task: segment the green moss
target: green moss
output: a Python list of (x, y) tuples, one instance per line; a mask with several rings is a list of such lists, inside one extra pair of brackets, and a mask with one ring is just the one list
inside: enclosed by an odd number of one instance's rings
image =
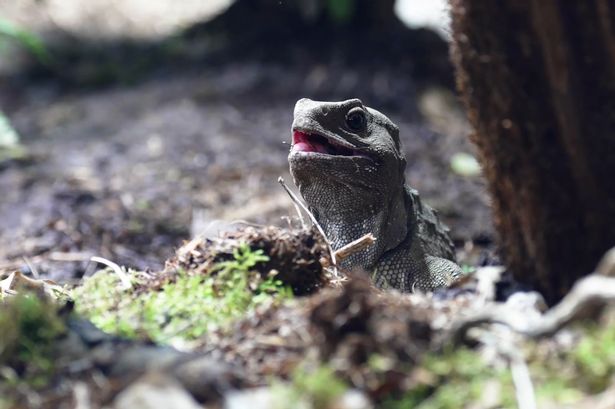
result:
[(605, 327), (591, 326), (582, 340), (570, 354), (579, 372), (574, 378), (580, 378), (585, 389), (591, 393), (596, 393), (604, 391), (611, 383), (615, 372), (615, 326), (609, 326)]
[[(526, 358), (539, 406), (571, 405), (586, 396), (602, 392), (610, 386), (615, 375), (615, 325), (593, 326), (584, 328), (581, 342), (568, 351), (560, 351), (546, 345), (552, 341), (543, 341), (525, 344)], [(495, 388), (498, 407), (512, 408), (516, 405), (514, 388), (509, 368), (492, 368), (485, 364), (478, 353), (466, 348), (460, 348), (440, 354), (427, 354), (417, 370), (423, 371), (429, 381), (417, 382), (403, 395), (385, 399), (379, 407), (387, 409), (398, 409), (410, 407), (420, 409), (450, 409), (467, 406), (485, 399), (485, 393)]]
[[(227, 324), (268, 299), (285, 299), (292, 295), (291, 291), (285, 287), (274, 277), (262, 278), (259, 273), (251, 270), (259, 263), (265, 262), (269, 259), (259, 250), (254, 252), (247, 245), (243, 244), (236, 249), (232, 260), (220, 263), (205, 274), (195, 274), (191, 272), (180, 272), (175, 280), (164, 285), (158, 290), (141, 291), (123, 290), (116, 275), (110, 271), (102, 271), (87, 279), (73, 291), (77, 311), (92, 320), (93, 323), (105, 331), (127, 337), (147, 338), (159, 342), (170, 342), (175, 339), (196, 339), (213, 328)], [(131, 279), (137, 284), (143, 284), (143, 279), (135, 272), (129, 272)]]
[(14, 297), (7, 297), (0, 305), (0, 359), (0, 379), (4, 378), (8, 384), (25, 383), (33, 387), (40, 387), (47, 384), (54, 368), (52, 355), (53, 341), (65, 332), (64, 322), (58, 317), (56, 306), (47, 301), (32, 294), (20, 294)]
[(0, 397), (0, 409), (8, 409), (14, 407), (14, 402), (5, 397)]
[(549, 353), (535, 347), (529, 358), (531, 371), (536, 389), (536, 394), (541, 402), (554, 402), (560, 404), (572, 404), (584, 396), (596, 394), (604, 391), (610, 386), (615, 375), (615, 326), (611, 325), (600, 326), (593, 324), (584, 328), (581, 341), (569, 351), (557, 353)]
[(466, 348), (453, 349), (441, 354), (428, 354), (424, 359), (420, 368), (429, 381), (415, 383), (403, 396), (386, 399), (379, 407), (387, 409), (399, 409), (411, 407), (419, 409), (456, 409), (472, 403), (481, 401), (485, 392), (497, 387), (496, 397), (501, 408), (515, 408), (514, 393), (509, 375), (505, 370), (493, 368), (484, 363), (478, 353)]
[(306, 365), (301, 365), (295, 369), (289, 384), (274, 384), (273, 389), (276, 409), (287, 409), (300, 407), (324, 409), (329, 408), (333, 408), (336, 400), (344, 394), (349, 388), (348, 384), (341, 380), (329, 366), (325, 365), (310, 368)]

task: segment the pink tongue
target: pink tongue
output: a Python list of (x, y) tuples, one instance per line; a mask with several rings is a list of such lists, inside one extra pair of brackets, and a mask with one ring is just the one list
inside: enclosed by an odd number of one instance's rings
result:
[(314, 149), (311, 144), (310, 144), (306, 142), (295, 142), (293, 145), (293, 149), (294, 151), (298, 151), (307, 152), (314, 151)]
[(310, 141), (308, 135), (304, 133), (296, 130), (293, 134), (293, 151), (311, 152), (324, 153), (328, 153), (326, 147), (323, 145), (313, 141)]

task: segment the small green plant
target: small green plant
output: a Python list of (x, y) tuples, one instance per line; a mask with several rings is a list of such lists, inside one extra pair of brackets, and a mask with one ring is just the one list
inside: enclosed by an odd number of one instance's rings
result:
[(5, 19), (0, 18), (0, 47), (5, 42), (8, 40), (15, 42), (33, 54), (41, 63), (46, 64), (51, 60), (50, 55), (44, 43), (37, 35), (32, 32), (22, 28), (15, 24)]
[(274, 385), (275, 407), (278, 409), (287, 409), (301, 407), (316, 409), (323, 409), (332, 408), (337, 398), (343, 395), (349, 388), (348, 384), (341, 380), (329, 366), (325, 365), (321, 365), (314, 368), (308, 368), (307, 365), (300, 365), (295, 369), (290, 384), (278, 384)]
[(51, 355), (54, 341), (65, 332), (64, 322), (58, 317), (57, 307), (50, 302), (32, 294), (20, 294), (13, 297), (6, 297), (0, 306), (0, 363), (0, 379), (4, 378), (4, 382), (12, 384), (25, 382), (28, 386), (41, 387), (48, 383), (54, 367)]
[[(108, 332), (132, 338), (137, 337), (146, 338), (165, 343), (177, 340), (195, 339), (213, 329), (231, 322), (267, 300), (282, 300), (292, 296), (291, 290), (273, 277), (262, 278), (260, 274), (252, 269), (258, 264), (268, 261), (268, 257), (260, 250), (252, 250), (247, 244), (241, 244), (234, 250), (232, 259), (217, 264), (205, 274), (196, 274), (192, 272), (180, 271), (174, 280), (163, 285), (159, 290), (137, 291), (128, 291), (121, 288), (118, 278), (111, 271), (102, 271), (87, 279), (73, 291), (77, 311), (92, 320), (95, 325)], [(128, 272), (139, 283), (138, 272)]]

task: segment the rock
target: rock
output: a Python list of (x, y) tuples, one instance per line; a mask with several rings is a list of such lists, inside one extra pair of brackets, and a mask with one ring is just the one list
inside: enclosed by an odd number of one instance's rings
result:
[(282, 395), (276, 394), (272, 388), (264, 387), (232, 392), (225, 396), (223, 409), (243, 409), (247, 408), (254, 409), (269, 409), (273, 407), (283, 408), (304, 409), (372, 409), (373, 406), (365, 394), (358, 390), (350, 390), (346, 392), (326, 408), (317, 408), (310, 404), (307, 398), (299, 398), (292, 402), (281, 402)]
[(202, 402), (217, 401), (222, 398), (223, 394), (229, 390), (241, 387), (243, 383), (240, 374), (227, 364), (206, 356), (202, 356), (185, 362), (173, 369), (173, 374), (178, 381), (197, 399)]
[(182, 386), (175, 380), (159, 372), (151, 372), (141, 377), (134, 382), (120, 393), (115, 399), (112, 406), (113, 409), (158, 409), (162, 408), (185, 409), (203, 409)]
[(243, 409), (247, 408), (254, 409), (267, 409), (275, 407), (275, 396), (272, 392), (272, 388), (263, 387), (231, 392), (225, 396), (223, 407), (225, 409)]

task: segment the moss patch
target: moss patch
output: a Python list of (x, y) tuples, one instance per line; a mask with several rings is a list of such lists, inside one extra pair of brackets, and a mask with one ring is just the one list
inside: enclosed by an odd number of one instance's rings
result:
[[(399, 396), (391, 396), (383, 401), (381, 407), (388, 409), (398, 409), (410, 407), (421, 409), (453, 409), (473, 403), (495, 402), (498, 408), (516, 408), (515, 391), (509, 368), (494, 368), (486, 364), (478, 352), (465, 348), (458, 348), (442, 354), (427, 354), (419, 366), (410, 377), (412, 385), (405, 393)], [(583, 333), (581, 338), (575, 346), (568, 350), (555, 347), (550, 341), (530, 342), (525, 345), (527, 361), (539, 406), (572, 405), (584, 397), (603, 392), (612, 384), (615, 374), (615, 325), (592, 325), (582, 329)]]
[(335, 374), (334, 370), (328, 366), (324, 364), (313, 367), (304, 364), (296, 368), (292, 375), (290, 383), (286, 384), (277, 384), (273, 386), (273, 391), (275, 398), (274, 409), (287, 409), (299, 407), (312, 408), (334, 408), (337, 399), (343, 395), (349, 388), (348, 384)]
[(165, 343), (177, 340), (196, 339), (212, 329), (228, 323), (268, 300), (277, 300), (289, 298), (292, 294), (275, 275), (264, 277), (255, 270), (258, 265), (269, 260), (262, 250), (253, 250), (244, 242), (234, 249), (232, 259), (212, 264), (208, 270), (195, 272), (179, 269), (172, 280), (166, 281), (156, 288), (148, 286), (148, 276), (134, 272), (128, 272), (134, 286), (130, 291), (122, 289), (119, 278), (109, 270), (98, 272), (73, 291), (77, 312), (88, 318), (104, 331), (132, 338), (143, 338)]
[(58, 308), (46, 300), (31, 294), (20, 294), (14, 297), (7, 297), (0, 305), (0, 359), (0, 379), (4, 380), (0, 385), (4, 384), (8, 386), (26, 382), (27, 386), (40, 387), (48, 383), (54, 369), (52, 354), (53, 350), (53, 342), (65, 332), (65, 325), (58, 315)]

